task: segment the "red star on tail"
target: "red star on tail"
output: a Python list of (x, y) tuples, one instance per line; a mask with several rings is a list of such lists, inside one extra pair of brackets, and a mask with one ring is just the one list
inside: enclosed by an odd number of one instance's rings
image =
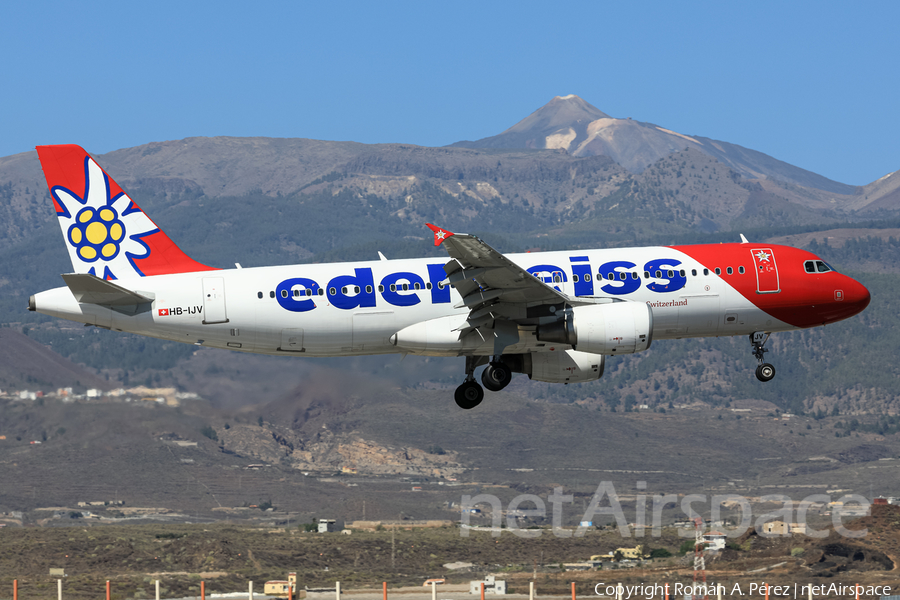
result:
[(434, 232), (434, 245), (438, 246), (446, 239), (453, 235), (453, 233), (429, 223), (427, 223), (426, 226)]

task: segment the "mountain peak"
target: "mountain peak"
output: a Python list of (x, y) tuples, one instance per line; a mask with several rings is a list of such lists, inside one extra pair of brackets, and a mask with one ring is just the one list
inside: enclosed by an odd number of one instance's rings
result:
[(607, 114), (585, 101), (574, 93), (563, 96), (556, 96), (543, 106), (524, 119), (503, 132), (503, 134), (509, 133), (532, 132), (540, 131), (546, 135), (562, 128), (566, 128), (575, 124), (588, 123), (603, 118), (611, 118)]

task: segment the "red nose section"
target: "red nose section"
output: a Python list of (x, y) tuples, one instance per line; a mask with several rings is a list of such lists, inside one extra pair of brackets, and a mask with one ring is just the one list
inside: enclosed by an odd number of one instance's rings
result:
[(847, 308), (849, 312), (846, 316), (852, 316), (861, 312), (868, 306), (871, 300), (871, 296), (869, 290), (859, 282), (848, 277), (848, 283), (844, 302), (847, 304)]
[(835, 289), (833, 300), (815, 307), (815, 311), (824, 325), (846, 319), (860, 313), (869, 305), (871, 298), (869, 290), (859, 282), (849, 277), (841, 275), (843, 279), (840, 283), (840, 289)]

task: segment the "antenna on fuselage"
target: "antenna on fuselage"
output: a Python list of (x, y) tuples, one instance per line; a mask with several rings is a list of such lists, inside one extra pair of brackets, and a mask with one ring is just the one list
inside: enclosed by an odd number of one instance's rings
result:
[(749, 243), (749, 242), (742, 232), (740, 235), (742, 245), (743, 244)]
[(388, 260), (381, 251), (378, 251), (378, 254), (381, 261), (386, 261)]

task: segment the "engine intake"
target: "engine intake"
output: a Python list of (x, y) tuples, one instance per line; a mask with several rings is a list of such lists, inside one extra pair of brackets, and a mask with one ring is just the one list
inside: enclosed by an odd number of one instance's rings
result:
[(652, 340), (653, 319), (651, 307), (643, 303), (631, 302), (615, 302), (613, 303), (573, 307), (567, 310), (564, 318), (551, 324), (538, 326), (536, 334), (539, 341), (569, 345), (580, 351), (595, 354), (626, 354), (644, 351), (650, 347)]

